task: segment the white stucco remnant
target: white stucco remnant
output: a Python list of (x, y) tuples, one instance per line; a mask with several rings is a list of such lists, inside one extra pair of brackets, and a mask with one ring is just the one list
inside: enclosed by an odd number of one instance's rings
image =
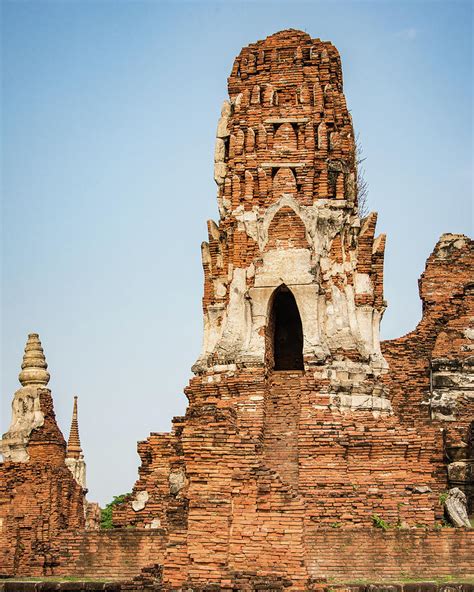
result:
[(298, 249), (289, 250), (285, 249), (277, 249), (265, 252), (263, 255), (263, 266), (256, 272), (255, 281), (255, 287), (271, 286), (276, 287), (284, 283), (288, 286), (298, 284), (309, 284), (314, 281), (314, 277), (311, 273), (311, 264), (310, 253), (308, 249)]
[[(215, 351), (224, 364), (229, 360), (263, 365), (264, 361), (265, 343), (263, 332), (268, 321), (269, 305), (272, 294), (282, 283), (288, 286), (295, 297), (302, 320), (304, 335), (304, 358), (324, 359), (329, 353), (329, 343), (334, 348), (358, 349), (364, 357), (373, 362), (377, 372), (385, 371), (387, 367), (380, 350), (379, 336), (380, 312), (369, 306), (363, 307), (355, 305), (355, 294), (360, 293), (372, 294), (373, 288), (369, 275), (355, 273), (356, 260), (337, 264), (322, 253), (328, 253), (332, 239), (341, 225), (350, 221), (340, 208), (319, 210), (316, 206), (300, 206), (290, 195), (283, 195), (278, 202), (261, 213), (256, 209), (249, 212), (238, 209), (234, 212), (240, 225), (263, 251), (263, 264), (256, 269), (253, 263), (246, 269), (231, 269), (229, 306), (218, 304), (209, 306), (205, 315), (203, 348), (202, 353), (195, 366), (195, 371), (206, 366), (205, 360)], [(307, 230), (307, 241), (314, 249), (297, 248), (264, 250), (268, 239), (268, 229), (274, 216), (281, 207), (291, 207), (302, 219)], [(329, 282), (340, 273), (354, 273), (355, 289), (348, 284), (343, 292), (334, 284), (330, 303), (319, 294), (320, 279)], [(222, 282), (216, 285), (216, 294), (221, 296), (228, 287)], [(208, 252), (204, 248), (203, 261), (208, 259)], [(253, 287), (248, 288), (248, 279), (253, 279)], [(354, 219), (354, 226), (358, 227), (358, 219)]]
[(39, 387), (31, 385), (20, 388), (15, 394), (12, 403), (12, 419), (8, 432), (4, 434), (0, 443), (0, 450), (5, 461), (20, 462), (27, 462), (29, 458), (27, 447), (32, 430), (36, 429), (44, 424), (44, 416), (41, 410)]
[(389, 415), (393, 414), (391, 403), (388, 399), (380, 396), (349, 393), (335, 393), (330, 395), (330, 410), (349, 411), (371, 411), (375, 418), (381, 415)]
[(186, 477), (185, 472), (183, 468), (179, 468), (177, 469), (173, 469), (168, 476), (170, 493), (176, 496), (186, 484)]
[(140, 511), (140, 510), (144, 509), (145, 506), (149, 499), (149, 495), (147, 491), (143, 490), (136, 493), (135, 498), (131, 503), (132, 509), (136, 512)]
[(86, 464), (83, 457), (79, 458), (66, 458), (65, 463), (71, 472), (76, 482), (84, 489), (86, 489)]
[(428, 486), (422, 485), (418, 485), (411, 488), (412, 492), (416, 494), (421, 494), (432, 493), (432, 489)]
[(144, 528), (157, 529), (161, 527), (161, 520), (158, 518), (153, 518), (149, 525), (147, 524)]
[(464, 335), (467, 339), (472, 340), (474, 341), (474, 328), (470, 327), (464, 329)]
[(221, 116), (218, 122), (217, 130), (216, 134), (217, 138), (227, 138), (230, 134), (228, 127), (229, 118), (231, 113), (231, 105), (228, 100), (224, 100), (221, 110)]
[(363, 273), (355, 273), (355, 290), (356, 294), (373, 294), (373, 288), (372, 283), (368, 274)]
[(432, 389), (430, 393), (428, 402), (431, 412), (431, 418), (444, 421), (455, 421), (458, 404), (463, 400), (474, 399), (474, 374), (470, 368), (461, 366), (454, 368), (439, 366), (437, 370), (432, 375)]
[(461, 234), (457, 234), (445, 233), (440, 238), (436, 246), (436, 254), (437, 258), (442, 259), (448, 258), (453, 249), (462, 249), (466, 244), (470, 240), (465, 235)]

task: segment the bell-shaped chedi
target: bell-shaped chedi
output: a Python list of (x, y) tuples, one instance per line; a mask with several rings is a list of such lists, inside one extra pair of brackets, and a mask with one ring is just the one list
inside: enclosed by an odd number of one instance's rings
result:
[(19, 380), (23, 387), (33, 385), (46, 387), (50, 379), (50, 375), (47, 371), (48, 366), (46, 361), (40, 339), (38, 334), (33, 333), (29, 334), (21, 367), (22, 369), (19, 375)]
[(22, 386), (14, 395), (12, 406), (12, 418), (9, 430), (1, 439), (0, 448), (5, 462), (0, 462), (0, 568), (1, 574), (36, 575), (49, 574), (59, 536), (68, 529), (84, 528), (86, 503), (83, 487), (79, 486), (65, 463), (66, 443), (56, 421), (51, 393), (47, 386), (50, 377), (41, 343), (37, 334), (29, 334), (19, 377)]
[(50, 378), (47, 368), (48, 366), (38, 334), (33, 333), (28, 336), (19, 379), (22, 387), (15, 393), (12, 404), (12, 419), (8, 432), (3, 435), (0, 445), (0, 450), (5, 461), (22, 462), (37, 460), (53, 464), (64, 462), (65, 444), (64, 438), (57, 425), (50, 390), (46, 388)]

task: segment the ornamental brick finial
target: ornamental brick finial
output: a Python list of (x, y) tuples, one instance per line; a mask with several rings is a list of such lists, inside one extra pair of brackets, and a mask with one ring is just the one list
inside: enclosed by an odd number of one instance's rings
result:
[(22, 369), (19, 375), (19, 380), (23, 387), (33, 385), (42, 386), (46, 386), (50, 379), (50, 375), (47, 371), (48, 366), (46, 361), (40, 339), (38, 334), (33, 333), (28, 335), (28, 339), (25, 347), (25, 351), (21, 367)]
[(67, 458), (80, 458), (82, 454), (82, 450), (80, 441), (78, 425), (78, 421), (77, 402), (78, 397), (74, 396), (73, 412), (70, 431), (67, 448)]

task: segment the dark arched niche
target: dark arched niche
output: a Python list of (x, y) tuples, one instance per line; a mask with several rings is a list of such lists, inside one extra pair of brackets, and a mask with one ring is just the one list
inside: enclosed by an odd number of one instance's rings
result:
[(266, 362), (268, 367), (275, 370), (304, 370), (303, 355), (303, 332), (301, 319), (294, 296), (287, 286), (281, 285), (274, 293), (271, 300), (266, 333)]

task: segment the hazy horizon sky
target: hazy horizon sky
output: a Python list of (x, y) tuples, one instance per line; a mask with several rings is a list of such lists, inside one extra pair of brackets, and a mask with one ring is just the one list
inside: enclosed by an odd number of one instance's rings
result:
[(369, 209), (379, 213), (377, 233), (386, 232), (385, 295), (389, 305), (382, 323), (382, 338), (395, 338), (413, 329), (422, 315), (416, 283), (439, 236), (445, 232), (472, 234), (472, 3), (467, 1), (423, 2), (269, 2), (35, 1), (2, 1), (2, 148), (1, 433), (9, 429), (11, 400), (19, 384), (17, 379), (28, 332), (39, 332), (47, 358), (58, 423), (67, 439), (74, 395), (79, 395), (79, 428), (88, 470), (89, 499), (105, 503), (115, 495), (130, 491), (137, 477), (136, 441), (146, 439), (151, 431), (169, 431), (171, 417), (185, 413), (186, 399), (183, 393), (201, 346), (203, 277), (199, 243), (207, 239), (206, 220), (218, 218), (213, 169), (215, 131), (232, 64), (242, 47), (284, 28), (296, 28), (334, 44), (341, 54), (344, 76), (344, 93), (364, 150)]

